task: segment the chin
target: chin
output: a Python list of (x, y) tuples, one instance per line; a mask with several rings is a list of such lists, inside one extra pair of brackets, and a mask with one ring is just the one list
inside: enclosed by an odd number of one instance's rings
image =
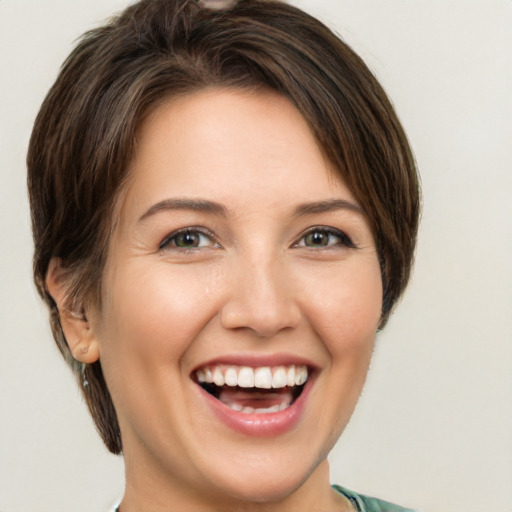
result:
[(223, 496), (229, 501), (248, 503), (278, 503), (288, 498), (305, 485), (314, 484), (318, 480), (315, 476), (328, 474), (328, 467), (326, 457), (327, 453), (319, 455), (320, 447), (315, 448), (305, 442), (286, 445), (286, 440), (277, 441), (259, 453), (249, 447), (245, 450), (241, 448), (237, 457), (226, 455), (222, 464), (218, 465), (215, 472), (211, 468), (202, 468), (202, 475), (209, 475), (208, 481), (221, 501)]
[(266, 470), (248, 471), (247, 474), (238, 473), (229, 477), (220, 479), (216, 482), (219, 494), (223, 494), (236, 501), (247, 503), (277, 503), (287, 498), (300, 488), (310, 475), (311, 471), (304, 472), (294, 471), (271, 471)]

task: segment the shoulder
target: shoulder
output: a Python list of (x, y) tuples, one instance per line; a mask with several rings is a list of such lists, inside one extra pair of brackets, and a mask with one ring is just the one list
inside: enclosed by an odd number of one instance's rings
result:
[(332, 485), (333, 489), (348, 498), (352, 502), (359, 512), (416, 512), (412, 509), (403, 507), (375, 498), (358, 494), (354, 492), (337, 485)]

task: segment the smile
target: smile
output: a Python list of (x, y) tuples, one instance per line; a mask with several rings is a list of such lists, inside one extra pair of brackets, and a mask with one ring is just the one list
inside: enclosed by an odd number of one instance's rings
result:
[(284, 411), (290, 407), (301, 394), (308, 379), (309, 372), (307, 366), (303, 365), (269, 366), (253, 367), (220, 364), (218, 365), (202, 367), (195, 371), (194, 378), (201, 387), (212, 396), (233, 411), (248, 415), (264, 415)]

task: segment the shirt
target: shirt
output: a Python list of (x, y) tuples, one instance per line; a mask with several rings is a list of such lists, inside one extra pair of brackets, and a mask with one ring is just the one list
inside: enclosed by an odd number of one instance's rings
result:
[(406, 508), (381, 500), (372, 497), (361, 495), (337, 485), (331, 486), (338, 492), (347, 498), (352, 504), (357, 512), (414, 512), (413, 509)]

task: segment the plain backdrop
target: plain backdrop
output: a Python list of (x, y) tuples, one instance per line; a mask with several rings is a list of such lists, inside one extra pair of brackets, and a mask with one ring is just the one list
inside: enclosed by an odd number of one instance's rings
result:
[[(423, 182), (424, 206), (415, 271), (411, 286), (387, 328), (380, 335), (367, 386), (350, 425), (331, 456), (332, 482), (430, 512), (512, 511), (512, 143), (512, 2), (508, 0), (298, 0), (292, 2), (323, 19), (355, 48), (379, 77), (395, 104), (415, 151)], [(36, 296), (31, 280), (31, 240), (25, 184), (25, 154), (31, 126), (41, 102), (78, 35), (125, 6), (126, 0), (0, 0), (0, 342), (0, 512), (105, 512), (123, 492), (122, 460), (107, 453), (94, 429), (70, 373), (55, 348), (47, 323), (47, 314)]]

